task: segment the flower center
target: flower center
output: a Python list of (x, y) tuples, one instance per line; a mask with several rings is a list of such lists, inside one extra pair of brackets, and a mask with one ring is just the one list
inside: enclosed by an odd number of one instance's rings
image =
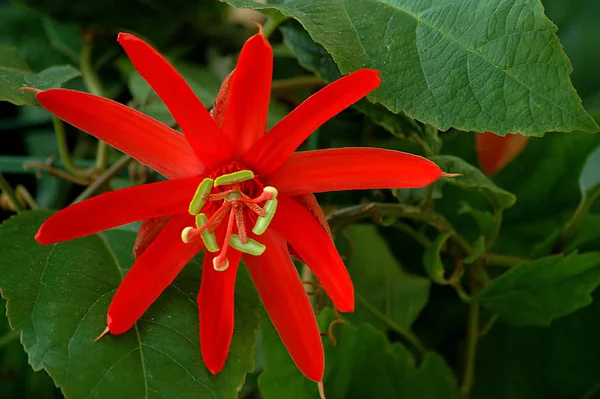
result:
[[(185, 244), (201, 238), (207, 250), (211, 252), (221, 251), (213, 260), (213, 268), (218, 271), (224, 271), (230, 266), (227, 257), (227, 251), (230, 246), (242, 252), (257, 256), (262, 254), (266, 248), (263, 244), (248, 237), (246, 229), (246, 217), (255, 223), (251, 233), (258, 235), (264, 234), (275, 213), (277, 205), (277, 190), (273, 187), (268, 186), (264, 187), (255, 177), (252, 171), (245, 169), (241, 169), (234, 163), (219, 171), (215, 171), (201, 182), (189, 206), (189, 213), (196, 216), (196, 226), (183, 228), (182, 239)], [(227, 221), (226, 233), (221, 248), (217, 242), (215, 231), (226, 218)], [(233, 234), (234, 226), (238, 234)]]

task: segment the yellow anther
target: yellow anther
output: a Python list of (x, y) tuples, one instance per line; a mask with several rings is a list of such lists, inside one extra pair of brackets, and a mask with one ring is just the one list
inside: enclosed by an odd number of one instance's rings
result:
[(199, 213), (205, 203), (204, 197), (209, 194), (213, 186), (214, 180), (209, 178), (205, 178), (198, 187), (194, 196), (189, 206), (189, 212), (191, 215), (195, 215)]
[(235, 183), (239, 183), (245, 181), (250, 180), (254, 178), (254, 173), (249, 170), (243, 170), (235, 172), (228, 174), (222, 175), (218, 177), (214, 180), (214, 186), (218, 186), (227, 185)]
[(242, 243), (239, 235), (231, 235), (229, 243), (232, 247), (242, 252), (252, 255), (256, 256), (260, 255), (265, 251), (266, 247), (265, 245), (258, 242), (254, 240), (249, 238), (246, 243)]

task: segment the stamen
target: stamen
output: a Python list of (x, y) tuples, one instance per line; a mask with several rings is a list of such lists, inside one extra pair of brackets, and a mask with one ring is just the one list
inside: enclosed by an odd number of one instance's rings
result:
[(229, 214), (229, 218), (225, 237), (223, 243), (223, 247), (219, 255), (213, 259), (213, 265), (214, 269), (218, 271), (222, 271), (226, 270), (229, 266), (229, 262), (226, 257), (227, 251), (231, 237), (234, 222), (235, 212), (239, 205), (236, 202), (231, 205), (234, 207)]
[(241, 206), (237, 206), (235, 210), (235, 219), (238, 232), (241, 242), (245, 244), (248, 240), (248, 239), (245, 226), (243, 209)]
[(254, 173), (249, 170), (243, 170), (235, 172), (228, 174), (222, 175), (216, 178), (214, 182), (214, 186), (218, 186), (231, 184), (238, 183), (245, 181), (250, 180), (254, 178)]
[(226, 198), (230, 195), (232, 191), (230, 190), (216, 194), (210, 194), (205, 197), (206, 200), (210, 201), (214, 201), (221, 200)]
[(240, 251), (251, 255), (258, 256), (265, 252), (266, 246), (252, 239), (248, 238), (246, 243), (242, 243), (240, 236), (236, 235), (232, 235), (229, 242), (232, 247)]
[(229, 262), (227, 258), (223, 259), (220, 255), (213, 258), (213, 266), (214, 270), (219, 271), (226, 271), (229, 266)]
[(199, 235), (197, 230), (192, 227), (187, 227), (182, 230), (181, 237), (182, 241), (187, 244), (188, 243), (192, 241)]
[(198, 187), (194, 196), (189, 206), (189, 212), (192, 216), (198, 214), (206, 202), (205, 197), (211, 191), (213, 186), (214, 180), (209, 178), (205, 178)]
[(258, 218), (252, 231), (254, 234), (259, 235), (263, 234), (265, 232), (273, 218), (277, 207), (278, 200), (275, 198), (267, 201), (264, 207), (265, 215)]
[(208, 230), (213, 233), (216, 229), (221, 223), (227, 214), (227, 210), (228, 211), (231, 209), (232, 203), (225, 202), (211, 217), (209, 221), (210, 227), (209, 225)]
[(206, 249), (210, 252), (216, 252), (220, 249), (215, 235), (213, 232), (209, 232), (207, 228), (208, 219), (205, 214), (202, 213), (196, 216), (196, 224), (201, 232), (200, 233), (201, 238), (205, 245)]
[(229, 202), (235, 201), (241, 197), (241, 194), (238, 192), (230, 192), (226, 199)]

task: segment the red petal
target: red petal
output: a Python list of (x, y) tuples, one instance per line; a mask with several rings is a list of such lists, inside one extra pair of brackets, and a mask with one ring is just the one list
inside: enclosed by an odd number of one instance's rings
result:
[(273, 56), (270, 44), (260, 33), (249, 38), (242, 49), (231, 83), (229, 100), (223, 126), (223, 132), (236, 147), (236, 155), (241, 155), (253, 145), (266, 131), (267, 118), (271, 87)]
[(50, 89), (37, 94), (36, 99), (49, 111), (67, 122), (107, 143), (170, 178), (177, 178), (195, 176), (204, 172), (205, 167), (197, 158), (182, 135), (174, 130), (139, 112), (111, 100), (81, 92), (63, 89)]
[(263, 175), (267, 175), (279, 167), (296, 149), (305, 139), (324, 123), (346, 108), (354, 103), (379, 86), (380, 82), (379, 72), (375, 70), (363, 69), (343, 77), (325, 87), (307, 99), (277, 124), (245, 153), (243, 159), (244, 163), (249, 166), (256, 172)]
[[(224, 366), (227, 357), (233, 334), (234, 322), (234, 295), (235, 281), (239, 262), (242, 254), (236, 250), (229, 248), (227, 255), (229, 262), (229, 268), (224, 271), (216, 271), (213, 267), (213, 259), (217, 254), (206, 252), (204, 256), (201, 285), (198, 300), (200, 323), (200, 341), (203, 360), (209, 371), (213, 374), (217, 374)], [(224, 236), (224, 229), (220, 227), (217, 231), (217, 243), (222, 243)]]
[(294, 248), (310, 268), (337, 308), (344, 312), (351, 312), (354, 308), (354, 289), (348, 272), (331, 239), (312, 214), (295, 201), (283, 195), (278, 195), (279, 204), (272, 222), (272, 228)]
[(138, 259), (142, 254), (152, 243), (155, 240), (171, 218), (171, 215), (162, 217), (147, 219), (142, 221), (139, 228), (134, 245), (133, 250), (134, 259)]
[(124, 333), (132, 327), (147, 309), (158, 297), (162, 292), (175, 278), (183, 268), (202, 248), (202, 241), (198, 240), (188, 244), (184, 244), (181, 239), (181, 232), (185, 227), (194, 225), (194, 218), (186, 214), (173, 217), (158, 237), (134, 264), (130, 271), (126, 274), (113, 299), (108, 312), (107, 321), (110, 332), (114, 334)]
[(175, 214), (185, 213), (200, 181), (200, 178), (187, 178), (142, 185), (109, 192), (70, 206), (51, 216), (40, 228), (35, 238), (39, 243), (47, 244), (65, 241), (84, 236), (136, 221)]
[(414, 188), (426, 186), (439, 178), (442, 172), (436, 164), (422, 157), (406, 153), (396, 151), (371, 148), (343, 148), (301, 152), (295, 153), (278, 169), (265, 179), (266, 183), (277, 188), (281, 192), (291, 196), (301, 194), (333, 191), (380, 188)]
[(228, 104), (230, 95), (230, 91), (231, 81), (234, 74), (235, 70), (228, 75), (222, 83), (218, 94), (215, 100), (213, 107), (210, 112), (210, 114), (218, 128), (221, 129), (224, 123), (225, 113), (227, 109)]
[(271, 320), (280, 337), (298, 368), (308, 378), (314, 381), (322, 381), (324, 369), (324, 356), (322, 343), (316, 319), (297, 271), (286, 250), (285, 242), (272, 231), (268, 231), (264, 234), (255, 238), (266, 245), (266, 251), (260, 256), (243, 255), (244, 261), (252, 277)]
[(517, 134), (508, 134), (503, 137), (490, 132), (480, 133), (476, 133), (476, 150), (479, 163), (486, 174), (492, 176), (518, 156), (520, 152), (524, 149), (530, 137)]
[(209, 168), (213, 168), (227, 161), (231, 155), (229, 144), (224, 138), (215, 124), (209, 113), (183, 78), (167, 60), (156, 50), (140, 39), (130, 34), (120, 33), (117, 40), (123, 47), (140, 75), (148, 82), (165, 104), (185, 134), (186, 138), (197, 155)]

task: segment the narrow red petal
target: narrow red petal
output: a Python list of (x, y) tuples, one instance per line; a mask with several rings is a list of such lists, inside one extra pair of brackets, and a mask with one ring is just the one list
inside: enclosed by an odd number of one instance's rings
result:
[(236, 155), (241, 155), (253, 145), (266, 131), (268, 111), (271, 87), (273, 57), (271, 46), (261, 33), (249, 38), (243, 47), (231, 81), (229, 100), (223, 126), (223, 132), (235, 146)]
[(508, 134), (505, 136), (500, 136), (490, 132), (475, 133), (477, 158), (481, 167), (485, 173), (491, 176), (503, 168), (521, 153), (529, 141), (529, 137), (518, 134)]
[(285, 117), (257, 142), (244, 154), (243, 161), (256, 172), (263, 175), (268, 175), (280, 166), (297, 148), (305, 139), (324, 123), (346, 108), (354, 103), (379, 86), (380, 82), (379, 72), (375, 70), (363, 69), (341, 78), (325, 87), (310, 97)]
[(136, 221), (158, 217), (169, 216), (175, 214), (185, 213), (200, 181), (200, 178), (188, 178), (147, 184), (109, 192), (70, 206), (56, 213), (44, 222), (35, 237), (40, 244), (48, 244), (65, 241), (84, 236)]
[(204, 172), (206, 168), (198, 159), (183, 136), (176, 131), (141, 113), (111, 100), (81, 92), (63, 89), (49, 89), (36, 94), (36, 98), (43, 107), (63, 120), (109, 144), (169, 178), (178, 178), (194, 176)]
[(266, 183), (275, 187), (280, 191), (290, 196), (309, 193), (346, 190), (383, 188), (413, 188), (422, 187), (432, 183), (440, 177), (442, 172), (436, 164), (425, 158), (411, 154), (396, 151), (371, 148), (344, 148), (312, 151), (294, 153), (279, 169), (265, 179)]
[[(200, 341), (203, 360), (207, 368), (212, 374), (216, 374), (223, 369), (227, 357), (233, 334), (234, 324), (234, 295), (235, 281), (239, 262), (242, 254), (236, 250), (229, 248), (227, 255), (229, 262), (229, 268), (224, 271), (216, 271), (213, 267), (213, 258), (217, 255), (206, 251), (204, 258), (200, 291), (197, 299), (198, 301), (200, 324)], [(218, 241), (221, 245), (224, 235), (224, 229), (217, 229)]]
[(107, 321), (110, 332), (114, 334), (124, 333), (132, 327), (147, 309), (173, 280), (188, 262), (201, 250), (203, 245), (201, 239), (185, 245), (181, 239), (181, 232), (185, 227), (193, 225), (195, 219), (186, 213), (172, 218), (158, 237), (134, 264), (130, 271), (126, 274), (113, 299), (108, 311)]
[(354, 308), (354, 288), (348, 272), (335, 247), (332, 240), (313, 215), (300, 204), (284, 195), (278, 195), (279, 204), (272, 223), (273, 229), (294, 248), (310, 268), (337, 308), (344, 312), (351, 312)]
[(183, 78), (167, 60), (156, 50), (140, 39), (130, 34), (120, 33), (118, 39), (137, 70), (156, 92), (163, 101), (185, 134), (186, 138), (201, 161), (210, 168), (214, 168), (229, 159), (231, 154), (228, 142), (222, 135), (207, 110)]
[(255, 238), (267, 246), (265, 252), (260, 256), (243, 255), (244, 261), (252, 277), (271, 320), (280, 337), (298, 368), (306, 377), (314, 381), (321, 381), (324, 373), (324, 355), (322, 342), (316, 319), (297, 271), (287, 252), (285, 242), (272, 231), (268, 231), (264, 234)]

